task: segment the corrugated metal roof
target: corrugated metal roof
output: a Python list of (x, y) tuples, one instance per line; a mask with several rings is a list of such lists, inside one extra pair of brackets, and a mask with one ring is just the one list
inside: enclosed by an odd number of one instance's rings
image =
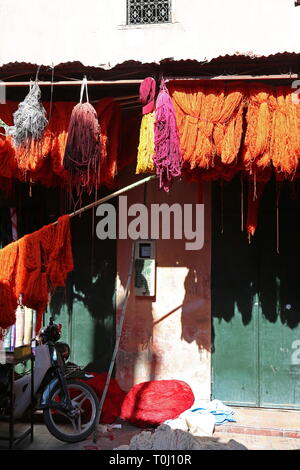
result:
[[(101, 80), (113, 80), (143, 78), (149, 75), (180, 76), (178, 77), (193, 76), (197, 76), (205, 74), (213, 76), (213, 75), (256, 74), (254, 75), (300, 73), (300, 54), (296, 53), (285, 52), (266, 56), (259, 56), (251, 54), (240, 54), (219, 56), (209, 61), (200, 62), (192, 59), (184, 60), (175, 60), (168, 58), (161, 60), (160, 63), (144, 63), (137, 61), (126, 61), (111, 68), (103, 67), (86, 66), (78, 61), (68, 62), (57, 64), (54, 69), (54, 80), (69, 79), (82, 79), (83, 75), (87, 75), (88, 79)], [(0, 66), (0, 80), (9, 81), (34, 79), (38, 68), (38, 64), (22, 62), (11, 62)], [(52, 72), (52, 67), (41, 65), (39, 73), (39, 79), (47, 79), (51, 78)]]

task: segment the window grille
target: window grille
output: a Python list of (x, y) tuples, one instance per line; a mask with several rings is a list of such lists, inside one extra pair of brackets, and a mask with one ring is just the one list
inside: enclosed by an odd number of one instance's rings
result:
[(171, 0), (127, 0), (127, 24), (143, 24), (164, 23), (171, 22)]

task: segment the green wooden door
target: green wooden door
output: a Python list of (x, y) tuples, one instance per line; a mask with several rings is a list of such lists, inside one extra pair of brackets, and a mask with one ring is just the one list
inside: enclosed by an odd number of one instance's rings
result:
[(284, 184), (281, 190), (279, 219), (280, 223), (279, 240), (279, 253), (277, 253), (276, 226), (276, 213), (274, 209), (275, 185), (269, 184), (266, 189), (262, 203), (260, 216), (261, 220), (257, 235), (259, 255), (259, 289), (260, 311), (259, 337), (260, 359), (259, 367), (260, 373), (260, 405), (265, 407), (300, 408), (300, 292), (299, 288), (300, 268), (298, 248), (300, 237), (300, 198), (295, 189), (299, 188), (298, 184)]
[(300, 271), (297, 247), (300, 236), (300, 201), (292, 200), (287, 185), (282, 192), (280, 206), (280, 254), (277, 250), (275, 196), (275, 185), (272, 181), (266, 187), (260, 209), (259, 225), (254, 239), (250, 245), (241, 230), (240, 185), (239, 179), (225, 185), (223, 191), (223, 212), (221, 202), (222, 198), (219, 184), (213, 184), (213, 231), (212, 272), (213, 374), (213, 397), (234, 405), (292, 408), (300, 408), (300, 294), (298, 284), (300, 277)]

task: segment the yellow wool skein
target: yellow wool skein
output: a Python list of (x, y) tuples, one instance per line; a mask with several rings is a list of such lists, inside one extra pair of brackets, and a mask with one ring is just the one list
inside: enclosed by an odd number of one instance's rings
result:
[(147, 173), (155, 173), (155, 167), (153, 161), (153, 156), (155, 151), (154, 136), (155, 114), (155, 110), (151, 113), (145, 114), (142, 119), (140, 131), (140, 135), (138, 151), (137, 160), (136, 174)]

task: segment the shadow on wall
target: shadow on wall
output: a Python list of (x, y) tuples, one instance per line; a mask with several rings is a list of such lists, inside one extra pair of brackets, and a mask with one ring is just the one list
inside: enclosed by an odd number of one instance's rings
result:
[[(86, 369), (96, 372), (103, 372), (108, 370), (111, 359), (115, 341), (115, 287), (116, 265), (116, 240), (101, 240), (97, 238), (91, 209), (80, 216), (71, 219), (71, 226), (72, 246), (74, 261), (74, 270), (69, 276), (66, 289), (58, 290), (52, 298), (50, 309), (52, 314), (59, 318), (62, 307), (66, 305), (70, 321), (75, 322), (73, 330), (73, 338), (76, 344), (76, 352), (77, 358), (87, 348), (92, 347), (92, 360), (86, 365)], [(93, 336), (84, 337), (81, 328), (90, 328)], [(81, 317), (86, 319), (87, 324), (82, 324)], [(93, 344), (84, 344), (83, 338)], [(76, 314), (73, 314), (75, 305), (76, 303)]]
[[(300, 233), (300, 200), (299, 183), (281, 182), (279, 209), (280, 233), (279, 231), (280, 253), (277, 253), (276, 216), (276, 183), (273, 178), (265, 187), (260, 205), (257, 232), (249, 245), (246, 233), (241, 231), (241, 187), (239, 178), (235, 178), (232, 182), (223, 184), (223, 215), (221, 203), (221, 186), (219, 182), (213, 183), (212, 220), (213, 224), (212, 237), (212, 316), (229, 322), (235, 314), (236, 309), (240, 314), (244, 325), (248, 325), (252, 318), (252, 312), (255, 300), (259, 300), (262, 313), (268, 321), (274, 323), (280, 318), (281, 322), (290, 328), (295, 328), (300, 323), (300, 297), (298, 293), (299, 289), (300, 267), (298, 256)], [(247, 191), (243, 200), (247, 202)], [(221, 233), (223, 219), (223, 234)]]
[[(167, 357), (168, 351), (167, 346), (169, 339), (168, 334), (174, 335), (174, 331), (168, 331), (161, 330), (159, 344), (153, 344), (154, 328), (158, 327), (168, 320), (172, 321), (172, 316), (176, 314), (176, 326), (178, 322), (178, 336), (176, 332), (174, 337), (178, 338), (178, 345), (182, 340), (191, 343), (196, 342), (198, 349), (210, 351), (210, 317), (207, 312), (209, 293), (209, 279), (202, 278), (198, 266), (193, 265), (186, 269), (187, 273), (184, 282), (184, 296), (182, 304), (178, 305), (155, 321), (153, 317), (153, 299), (139, 297), (135, 297), (133, 291), (133, 283), (131, 289), (131, 303), (125, 314), (125, 320), (123, 328), (118, 359), (122, 377), (122, 382), (127, 384), (123, 387), (129, 390), (137, 381), (157, 380), (162, 373), (161, 368), (160, 353)], [(121, 270), (120, 283), (124, 290), (128, 279), (125, 270)], [(175, 363), (174, 357), (170, 357), (170, 362)], [(166, 296), (172, 295), (172, 292), (166, 292)], [(164, 345), (164, 335), (166, 340)]]
[[(140, 297), (136, 298), (134, 292), (135, 266), (133, 270), (131, 281), (130, 294), (125, 314), (117, 361), (119, 362), (122, 376), (122, 385), (124, 389), (128, 390), (134, 385), (136, 376), (145, 376), (145, 381), (150, 380), (155, 380), (157, 369), (157, 357), (152, 348), (153, 328), (152, 302), (147, 298)], [(125, 296), (128, 277), (130, 261), (131, 245), (128, 249), (128, 256), (121, 257), (127, 265), (118, 273), (119, 277), (119, 289)], [(121, 300), (118, 308), (117, 327), (119, 323), (124, 300)]]
[(198, 265), (190, 267), (184, 283), (185, 291), (185, 296), (183, 301), (181, 317), (182, 331), (181, 339), (183, 339), (189, 343), (196, 342), (199, 349), (204, 349), (210, 352), (210, 320), (208, 317), (207, 308), (208, 304), (206, 292), (209, 290), (209, 280), (202, 277)]

